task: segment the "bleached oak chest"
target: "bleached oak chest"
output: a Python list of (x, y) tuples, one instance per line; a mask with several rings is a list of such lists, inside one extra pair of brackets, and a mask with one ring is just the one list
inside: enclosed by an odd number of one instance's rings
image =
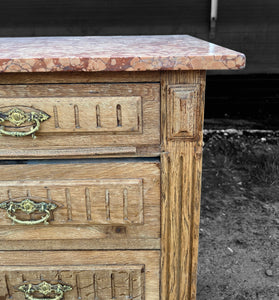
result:
[(195, 299), (198, 243), (202, 153), (202, 134), (206, 69), (239, 69), (245, 66), (245, 55), (187, 36), (143, 36), (139, 37), (81, 37), (0, 39), (0, 153), (1, 165), (0, 200), (0, 300), (75, 299), (92, 300), (123, 299), (148, 300)]

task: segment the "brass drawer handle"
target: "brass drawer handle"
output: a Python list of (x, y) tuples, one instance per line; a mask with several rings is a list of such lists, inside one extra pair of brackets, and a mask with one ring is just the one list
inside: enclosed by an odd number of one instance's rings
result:
[[(0, 208), (5, 209), (7, 212), (8, 217), (15, 223), (27, 225), (33, 225), (41, 223), (48, 224), (48, 220), (50, 216), (50, 211), (56, 209), (57, 205), (53, 203), (49, 203), (43, 202), (37, 203), (28, 198), (25, 199), (19, 202), (15, 202), (11, 200), (10, 200), (0, 203)], [(44, 214), (46, 215), (37, 220), (20, 220), (16, 218), (15, 214), (17, 210), (19, 210), (25, 213), (30, 214), (34, 212), (34, 211), (38, 211), (42, 213), (46, 213)]]
[(45, 121), (51, 117), (43, 111), (36, 110), (30, 112), (26, 112), (19, 108), (15, 107), (6, 112), (0, 112), (0, 123), (7, 121), (8, 121), (18, 127), (25, 123), (26, 122), (31, 122), (31, 129), (28, 131), (9, 131), (5, 130), (5, 126), (1, 125), (0, 126), (0, 135), (5, 135), (17, 137), (23, 137), (28, 135), (32, 135), (32, 138), (36, 138), (35, 133), (35, 132), (39, 130), (41, 122)]
[[(64, 293), (64, 292), (71, 291), (72, 287), (69, 285), (63, 284), (63, 285), (59, 283), (54, 285), (50, 284), (45, 281), (42, 282), (36, 285), (30, 284), (25, 284), (18, 287), (18, 290), (24, 292), (26, 300), (58, 300), (63, 299)], [(46, 296), (51, 293), (53, 293), (58, 294), (53, 298), (36, 298), (31, 295), (34, 293), (40, 293)]]

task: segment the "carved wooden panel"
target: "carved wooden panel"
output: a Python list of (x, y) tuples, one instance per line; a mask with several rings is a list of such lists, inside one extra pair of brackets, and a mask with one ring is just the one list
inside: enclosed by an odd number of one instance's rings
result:
[[(111, 299), (124, 300), (130, 299), (139, 300), (159, 300), (159, 276), (160, 272), (159, 267), (160, 251), (129, 251), (124, 251), (0, 251), (0, 299), (25, 300), (24, 293), (18, 291), (17, 287), (28, 283), (37, 284), (44, 281), (50, 284), (64, 283), (73, 289), (64, 293), (64, 300), (107, 300)], [(50, 295), (40, 295), (40, 298), (55, 298)]]
[[(14, 240), (31, 239), (57, 239), (106, 238), (119, 236), (132, 237), (159, 237), (160, 227), (160, 170), (158, 164), (145, 162), (134, 163), (132, 162), (114, 163), (97, 162), (88, 164), (64, 164), (20, 165), (16, 166), (2, 165), (2, 171), (5, 176), (5, 180), (0, 181), (0, 203), (21, 203), (28, 198), (36, 203), (55, 203), (58, 207), (51, 211), (48, 224), (25, 225), (19, 224), (12, 225), (12, 221), (6, 209), (0, 209), (0, 239)], [(39, 220), (44, 214), (37, 209), (29, 213), (23, 210), (17, 210), (11, 214), (20, 220)]]
[[(34, 267), (27, 270), (25, 268), (15, 267), (13, 271), (0, 272), (0, 298), (15, 300), (24, 300), (24, 292), (20, 291), (18, 287), (29, 284), (36, 285), (43, 282), (53, 285), (59, 284), (70, 286), (71, 290), (64, 293), (64, 300), (74, 299), (91, 300), (104, 300), (113, 299), (124, 300), (129, 299), (140, 300), (144, 300), (145, 269), (145, 265), (91, 265), (78, 267), (76, 266), (63, 266), (55, 267), (50, 265), (46, 268), (38, 267)], [(39, 295), (38, 299), (42, 298), (43, 294)]]
[[(120, 133), (133, 134), (142, 132), (142, 97), (130, 96), (128, 97), (64, 97), (58, 98), (54, 97), (40, 98), (42, 97), (32, 98), (0, 98), (0, 113), (7, 112), (16, 107), (20, 107), (20, 109), (28, 111), (32, 107), (47, 113), (50, 117), (46, 122), (42, 123), (39, 130), (40, 134), (52, 134), (69, 132), (70, 133), (92, 133), (96, 134), (109, 133)], [(13, 130), (19, 130), (20, 128), (13, 125), (7, 121), (2, 124)], [(21, 127), (25, 126), (25, 122)]]
[[(116, 147), (126, 147), (126, 151), (120, 150), (119, 154), (137, 154), (137, 147), (158, 147), (160, 143), (160, 85), (156, 83), (106, 83), (90, 84), (44, 84), (14, 85), (2, 85), (0, 91), (0, 113), (6, 113), (13, 107), (19, 107), (28, 111), (32, 109), (43, 112), (51, 117), (42, 123), (36, 133), (36, 139), (32, 139), (31, 135), (18, 138), (6, 135), (0, 136), (0, 157), (18, 158), (18, 155), (25, 157), (40, 157), (43, 151), (45, 157), (61, 156), (65, 157), (74, 156), (87, 156), (118, 154)], [(7, 131), (30, 131), (32, 127), (32, 122), (22, 124), (18, 127), (6, 121), (1, 123)], [(133, 149), (127, 149), (133, 145)]]
[(200, 95), (200, 84), (177, 84), (175, 85), (168, 85), (168, 112), (169, 116), (168, 129), (168, 134), (169, 138), (175, 138), (192, 139), (196, 138), (198, 133), (197, 129), (200, 112), (200, 104), (198, 100)]
[[(104, 179), (100, 180), (94, 179), (91, 180), (68, 180), (46, 181), (10, 181), (0, 182), (0, 203), (4, 201), (9, 201), (18, 202), (29, 198), (38, 203), (44, 201), (47, 203), (54, 201), (58, 206), (53, 213), (51, 220), (51, 224), (64, 224), (68, 222), (72, 224), (143, 224), (143, 179)], [(36, 218), (36, 211), (33, 216), (18, 212), (17, 214), (21, 219)], [(4, 217), (1, 211), (0, 225), (6, 225), (10, 224), (10, 220)]]

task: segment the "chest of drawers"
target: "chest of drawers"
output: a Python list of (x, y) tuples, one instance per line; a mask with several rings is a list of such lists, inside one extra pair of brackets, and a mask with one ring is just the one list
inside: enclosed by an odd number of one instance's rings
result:
[(141, 37), (96, 37), (0, 39), (0, 95), (0, 153), (1, 165), (0, 200), (0, 300), (77, 299), (92, 300), (123, 299), (150, 300), (195, 299), (201, 179), (202, 134), (206, 69), (239, 69), (245, 66), (245, 55), (187, 36), (145, 36)]

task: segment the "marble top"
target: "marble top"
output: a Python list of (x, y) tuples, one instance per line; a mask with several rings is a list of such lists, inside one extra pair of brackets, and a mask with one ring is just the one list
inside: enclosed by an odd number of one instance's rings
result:
[(46, 72), (69, 71), (131, 71), (162, 70), (196, 70), (241, 69), (245, 67), (245, 55), (187, 35), (163, 35), (159, 36), (106, 36), (84, 37), (44, 37), (22, 38), (0, 38), (0, 72)]

